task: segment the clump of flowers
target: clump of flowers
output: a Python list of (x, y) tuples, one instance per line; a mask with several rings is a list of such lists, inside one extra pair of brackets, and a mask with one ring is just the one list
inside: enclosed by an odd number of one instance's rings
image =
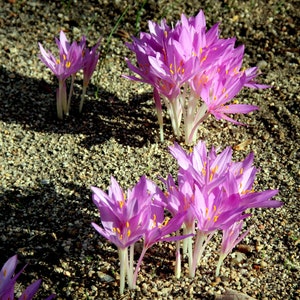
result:
[(254, 188), (254, 182), (256, 174), (258, 170), (253, 165), (254, 156), (251, 152), (242, 162), (236, 162), (232, 161), (232, 147), (227, 147), (219, 155), (213, 147), (209, 153), (204, 142), (200, 141), (189, 154), (176, 144), (170, 148), (171, 154), (175, 157), (180, 167), (178, 172), (177, 185), (170, 175), (164, 182), (167, 189), (167, 194), (160, 193), (165, 197), (166, 208), (170, 210), (173, 215), (181, 211), (187, 211), (186, 217), (183, 228), (185, 234), (195, 234), (195, 242), (192, 247), (192, 239), (186, 239), (183, 248), (183, 252), (186, 253), (189, 259), (189, 271), (190, 277), (194, 277), (196, 269), (200, 261), (203, 252), (208, 243), (215, 233), (220, 230), (223, 231), (223, 240), (221, 250), (222, 261), (232, 249), (246, 234), (239, 239), (237, 238), (242, 227), (241, 221), (252, 215), (244, 213), (250, 208), (263, 208), (280, 207), (284, 203), (277, 201), (269, 200), (278, 193), (278, 190), (268, 190), (260, 192), (256, 192)]
[[(17, 255), (15, 255), (10, 258), (7, 261), (3, 266), (0, 273), (0, 300), (14, 300), (14, 293), (15, 285), (16, 281), (26, 266), (25, 266), (15, 275), (14, 275), (17, 263)], [(21, 300), (31, 300), (34, 296), (39, 288), (41, 283), (41, 278), (27, 287), (22, 294), (18, 299)], [(56, 296), (53, 294), (46, 299), (47, 300), (53, 299)]]
[(165, 20), (158, 24), (149, 20), (149, 33), (142, 32), (139, 39), (134, 37), (132, 43), (126, 43), (127, 47), (136, 54), (137, 67), (126, 58), (128, 68), (139, 76), (123, 76), (129, 79), (147, 83), (153, 86), (153, 92), (160, 129), (160, 137), (163, 142), (163, 127), (162, 100), (166, 106), (171, 120), (174, 133), (178, 139), (182, 135), (181, 123), (184, 123), (183, 129), (186, 144), (196, 143), (197, 137), (197, 132), (200, 124), (212, 113), (218, 120), (223, 119), (237, 124), (241, 124), (227, 115), (239, 113), (245, 114), (258, 109), (258, 106), (232, 103), (232, 99), (240, 92), (243, 87), (258, 88), (265, 88), (269, 86), (257, 84), (254, 80), (259, 73), (256, 67), (245, 70), (241, 68), (245, 46), (234, 47), (235, 43), (235, 38), (223, 39), (219, 38), (219, 24), (215, 24), (211, 29), (207, 31), (204, 13), (200, 11), (197, 16), (188, 18), (183, 13), (180, 21), (172, 28), (168, 26)]
[[(45, 50), (41, 44), (39, 43), (41, 61), (51, 70), (58, 79), (59, 85), (56, 96), (57, 110), (57, 115), (59, 119), (63, 119), (64, 114), (69, 116), (70, 105), (74, 82), (76, 75), (80, 70), (83, 70), (83, 88), (79, 110), (81, 113), (87, 87), (91, 77), (96, 67), (99, 57), (97, 50), (100, 44), (99, 40), (95, 46), (90, 49), (86, 46), (86, 37), (83, 35), (79, 43), (75, 42), (70, 44), (67, 39), (65, 34), (62, 30), (60, 33), (60, 39), (55, 38), (59, 51), (59, 55), (57, 59), (51, 52)], [(71, 76), (71, 83), (68, 98), (67, 95), (67, 91), (66, 80)]]
[[(117, 246), (119, 254), (120, 264), (120, 294), (124, 293), (125, 281), (127, 277), (127, 282), (130, 289), (134, 289), (136, 282), (139, 268), (146, 252), (155, 242), (178, 240), (184, 238), (180, 236), (170, 237), (164, 237), (179, 229), (182, 223), (184, 213), (178, 214), (170, 221), (165, 218), (164, 209), (164, 204), (158, 200), (152, 201), (153, 194), (151, 191), (155, 191), (155, 185), (143, 175), (136, 185), (125, 194), (115, 179), (111, 177), (111, 185), (107, 194), (98, 188), (92, 186), (93, 196), (93, 200), (99, 211), (103, 228), (92, 222), (93, 227), (104, 237)], [(134, 244), (142, 238), (144, 239), (144, 246), (140, 257), (134, 272)]]
[[(254, 155), (250, 154), (241, 162), (232, 162), (232, 150), (229, 146), (219, 154), (213, 147), (208, 153), (205, 143), (200, 141), (189, 154), (177, 144), (169, 148), (171, 153), (176, 159), (180, 167), (178, 173), (177, 184), (170, 174), (166, 180), (161, 179), (167, 191), (161, 190), (156, 184), (143, 176), (137, 184), (125, 195), (115, 179), (111, 177), (111, 184), (108, 194), (93, 186), (93, 200), (99, 210), (102, 226), (93, 223), (94, 228), (102, 235), (118, 247), (120, 260), (121, 273), (120, 292), (123, 293), (125, 285), (125, 277), (127, 277), (129, 288), (135, 288), (137, 273), (147, 249), (157, 242), (166, 241), (176, 241), (176, 263), (175, 274), (178, 279), (181, 274), (181, 245), (180, 240), (184, 239), (182, 249), (184, 254), (188, 255), (189, 271), (190, 277), (194, 277), (196, 269), (207, 245), (215, 233), (222, 230), (223, 236), (220, 252), (220, 258), (215, 272), (218, 277), (223, 260), (240, 241), (248, 234), (249, 229), (240, 235), (243, 224), (243, 220), (252, 215), (244, 212), (250, 208), (264, 208), (279, 207), (284, 204), (271, 198), (277, 194), (279, 190), (267, 190), (259, 192), (254, 191), (254, 182), (257, 170), (253, 165)], [(133, 267), (134, 243), (141, 239), (144, 241), (144, 247), (134, 272)], [(167, 210), (173, 217), (168, 221), (165, 217)], [(168, 236), (175, 231), (176, 235)]]

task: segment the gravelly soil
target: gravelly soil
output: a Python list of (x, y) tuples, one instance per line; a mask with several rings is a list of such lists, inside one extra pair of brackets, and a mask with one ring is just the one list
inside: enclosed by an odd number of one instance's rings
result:
[[(256, 210), (247, 225), (253, 224), (254, 228), (244, 242), (245, 248), (235, 249), (234, 254), (240, 258), (240, 251), (247, 249), (244, 258), (239, 262), (233, 257), (226, 259), (220, 278), (216, 281), (214, 273), (218, 243), (212, 243), (194, 279), (186, 277), (176, 280), (173, 275), (174, 244), (155, 245), (146, 256), (139, 275), (137, 292), (126, 292), (122, 299), (212, 299), (229, 288), (257, 299), (300, 299), (299, 274), (300, 267), (299, 168), (299, 132), (300, 126), (299, 111), (299, 18), (300, 10), (298, 1), (164, 1), (146, 1), (141, 11), (143, 1), (42, 1), (0, 0), (0, 179), (0, 266), (13, 254), (18, 253), (20, 266), (29, 263), (24, 274), (18, 280), (23, 287), (39, 277), (44, 279), (38, 299), (55, 292), (58, 299), (118, 299), (119, 271), (117, 250), (98, 236), (90, 225), (92, 221), (99, 222), (97, 212), (91, 201), (91, 184), (106, 190), (111, 174), (126, 188), (133, 184), (144, 174), (154, 180), (169, 173), (176, 174), (177, 166), (166, 149), (174, 140), (168, 120), (165, 131), (166, 144), (161, 144), (158, 139), (158, 129), (150, 87), (121, 78), (121, 74), (128, 73), (124, 60), (125, 56), (134, 58), (124, 45), (139, 30), (147, 31), (147, 20), (159, 20), (164, 17), (171, 23), (177, 21), (182, 13), (194, 16), (201, 8), (205, 12), (208, 28), (219, 21), (223, 37), (237, 36), (237, 43), (246, 45), (245, 66), (259, 65), (263, 72), (260, 81), (274, 87), (263, 91), (244, 90), (238, 97), (239, 102), (257, 104), (262, 109), (250, 115), (238, 117), (249, 127), (239, 127), (223, 122), (217, 122), (211, 118), (204, 123), (199, 138), (216, 147), (234, 146), (234, 159), (242, 159), (252, 150), (255, 154), (255, 164), (261, 169), (257, 181), (257, 190), (280, 188), (279, 199), (285, 203), (284, 207), (276, 210)], [(55, 109), (56, 80), (38, 59), (38, 42), (42, 42), (46, 48), (55, 50), (54, 37), (58, 35), (62, 28), (70, 39), (77, 40), (85, 33), (91, 46), (102, 36), (102, 62), (92, 80), (82, 115), (78, 114), (81, 80), (76, 81), (74, 100), (69, 118), (57, 121)], [(104, 46), (111, 31), (128, 3), (130, 6), (105, 56)], [(136, 22), (139, 11), (142, 21)]]

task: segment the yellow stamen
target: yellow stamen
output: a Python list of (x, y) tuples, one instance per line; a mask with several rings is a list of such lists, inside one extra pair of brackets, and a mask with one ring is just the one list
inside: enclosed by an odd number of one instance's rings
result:
[(202, 57), (200, 62), (202, 63), (203, 62), (207, 59), (207, 56), (203, 56), (205, 57)]
[(66, 68), (70, 68), (71, 64), (70, 60), (69, 62), (68, 60), (66, 63)]
[(205, 215), (208, 216), (208, 212), (209, 212), (208, 208), (206, 208), (206, 212)]
[(127, 232), (127, 236), (130, 237), (131, 234), (131, 230), (128, 230)]
[(214, 222), (218, 222), (217, 221), (219, 217), (220, 216), (214, 216), (213, 220), (214, 218)]

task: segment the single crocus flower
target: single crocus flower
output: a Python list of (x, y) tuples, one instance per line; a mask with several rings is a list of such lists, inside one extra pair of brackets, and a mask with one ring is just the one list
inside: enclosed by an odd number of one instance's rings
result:
[(100, 39), (96, 44), (95, 46), (90, 49), (88, 48), (84, 49), (83, 54), (83, 87), (80, 105), (79, 110), (80, 113), (82, 110), (83, 105), (87, 87), (98, 62), (100, 54), (97, 50), (99, 48), (100, 44)]
[(188, 237), (192, 235), (184, 235), (168, 236), (172, 233), (177, 231), (181, 228), (186, 212), (186, 211), (181, 212), (177, 214), (173, 218), (165, 217), (165, 205), (160, 202), (154, 201), (151, 206), (151, 212), (152, 214), (150, 222), (148, 224), (148, 228), (143, 236), (144, 242), (143, 249), (135, 269), (134, 278), (134, 287), (136, 282), (138, 273), (140, 266), (145, 254), (148, 249), (158, 242), (162, 242), (179, 241)]
[[(63, 119), (64, 114), (69, 115), (70, 101), (75, 74), (82, 68), (83, 59), (82, 56), (83, 50), (85, 46), (85, 37), (83, 36), (81, 41), (78, 45), (75, 41), (71, 44), (68, 42), (66, 36), (62, 30), (60, 33), (60, 39), (56, 39), (56, 43), (59, 49), (59, 56), (57, 59), (50, 51), (46, 51), (39, 42), (40, 54), (40, 59), (54, 74), (58, 78), (59, 84), (57, 91), (57, 114), (59, 119)], [(67, 99), (66, 83), (66, 79), (72, 75), (72, 82), (69, 99)]]
[(216, 277), (220, 276), (219, 275), (221, 266), (225, 258), (240, 241), (244, 239), (244, 238), (249, 232), (251, 228), (250, 228), (242, 234), (240, 235), (241, 230), (243, 226), (243, 221), (239, 221), (234, 223), (230, 226), (223, 229), (223, 234), (221, 246), (219, 259), (216, 270)]
[[(92, 187), (93, 195), (93, 200), (99, 211), (103, 228), (92, 222), (93, 227), (104, 237), (117, 246), (119, 252), (120, 264), (120, 295), (124, 292), (126, 272), (127, 274), (128, 284), (130, 288), (134, 288), (133, 281), (133, 255), (134, 243), (138, 241), (145, 233), (148, 229), (148, 225), (150, 221), (151, 213), (150, 205), (151, 203), (151, 194), (148, 190), (148, 181), (144, 175), (137, 184), (133, 188), (128, 190), (126, 195), (113, 177), (111, 179), (111, 184), (108, 195), (98, 188)], [(130, 259), (128, 259), (128, 247), (130, 247)]]

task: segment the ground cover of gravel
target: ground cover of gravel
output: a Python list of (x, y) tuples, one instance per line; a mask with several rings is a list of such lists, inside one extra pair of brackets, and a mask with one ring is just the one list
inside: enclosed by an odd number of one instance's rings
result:
[[(115, 176), (124, 188), (130, 187), (144, 174), (156, 181), (158, 176), (166, 177), (168, 173), (176, 174), (177, 166), (166, 148), (175, 141), (167, 119), (165, 130), (166, 143), (159, 143), (157, 124), (150, 87), (121, 78), (121, 74), (129, 73), (123, 57), (134, 58), (123, 44), (140, 29), (147, 31), (147, 20), (167, 19), (170, 25), (180, 19), (180, 14), (196, 15), (201, 8), (206, 14), (208, 28), (219, 21), (223, 38), (237, 36), (237, 42), (246, 46), (245, 67), (259, 65), (263, 72), (259, 82), (272, 85), (272, 89), (259, 91), (245, 90), (237, 97), (240, 102), (259, 105), (261, 110), (252, 114), (238, 118), (249, 127), (240, 127), (210, 118), (202, 125), (199, 138), (214, 146), (223, 148), (227, 145), (234, 147), (234, 160), (242, 159), (252, 150), (255, 154), (255, 163), (261, 170), (257, 178), (257, 190), (279, 188), (281, 193), (275, 198), (286, 203), (282, 208), (274, 210), (255, 210), (247, 225), (253, 225), (251, 233), (225, 262), (219, 279), (214, 277), (218, 246), (217, 240), (211, 244), (194, 279), (188, 279), (186, 270), (180, 280), (174, 278), (174, 247), (173, 243), (156, 245), (147, 253), (139, 275), (136, 292), (126, 292), (121, 299), (241, 299), (242, 295), (220, 298), (228, 288), (256, 299), (300, 299), (299, 162), (299, 116), (299, 16), (300, 10), (298, 1), (196, 1), (192, 0), (174, 1), (146, 1), (142, 10), (143, 1), (50, 1), (0, 0), (0, 261), (0, 265), (17, 252), (21, 267), (28, 262), (26, 270), (18, 280), (20, 289), (38, 278), (44, 278), (38, 300), (54, 292), (58, 299), (118, 299), (119, 273), (117, 249), (99, 236), (89, 223), (99, 222), (97, 211), (91, 200), (90, 186), (94, 185), (106, 190), (111, 175)], [(62, 121), (57, 121), (55, 107), (56, 79), (38, 59), (38, 41), (48, 49), (55, 50), (54, 38), (62, 28), (70, 39), (78, 41), (84, 33), (92, 46), (101, 35), (103, 47), (112, 29), (128, 4), (130, 7), (112, 39), (107, 53), (102, 53), (101, 65), (92, 79), (82, 114), (77, 113), (81, 89), (81, 80), (76, 81), (70, 116)]]

